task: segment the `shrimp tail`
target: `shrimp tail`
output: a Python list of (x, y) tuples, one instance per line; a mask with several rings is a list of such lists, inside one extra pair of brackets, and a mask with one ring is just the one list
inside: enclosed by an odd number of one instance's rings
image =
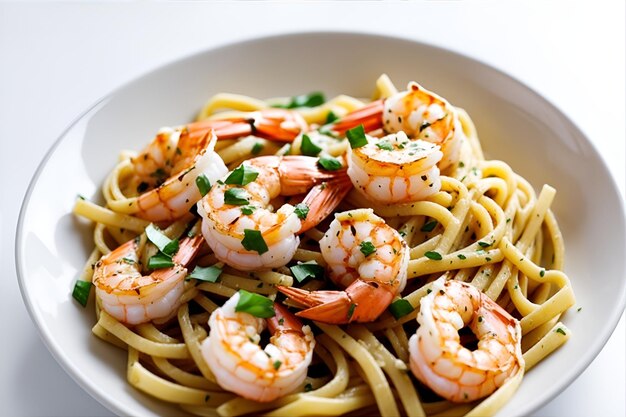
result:
[(203, 235), (199, 233), (191, 237), (187, 237), (180, 242), (179, 249), (173, 258), (173, 261), (181, 265), (188, 265), (196, 255), (204, 241)]
[(347, 194), (352, 188), (352, 184), (349, 177), (347, 175), (343, 176), (339, 176), (325, 183), (315, 186), (307, 195), (302, 202), (309, 207), (309, 212), (306, 217), (302, 220), (302, 226), (298, 233), (302, 233), (316, 226), (324, 219), (331, 214)]
[(276, 314), (272, 317), (267, 319), (266, 320), (269, 332), (273, 335), (278, 331), (285, 331), (294, 330), (301, 331), (303, 325), (301, 321), (283, 305), (278, 303), (274, 303), (274, 310)]
[(348, 114), (335, 123), (332, 127), (333, 130), (339, 133), (343, 133), (348, 130), (362, 124), (366, 133), (383, 127), (383, 119), (382, 117), (384, 100), (377, 100)]
[(387, 290), (385, 286), (371, 281), (367, 282), (357, 279), (343, 291), (308, 291), (291, 287), (277, 286), (278, 290), (293, 300), (310, 307), (297, 313), (296, 316), (331, 324), (346, 324), (352, 322), (370, 322), (376, 319), (389, 305), (394, 296), (392, 291)]

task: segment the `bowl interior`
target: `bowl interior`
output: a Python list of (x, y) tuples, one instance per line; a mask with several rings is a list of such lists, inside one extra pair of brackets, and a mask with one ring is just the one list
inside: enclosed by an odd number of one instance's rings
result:
[[(562, 390), (589, 364), (608, 339), (624, 307), (624, 217), (621, 198), (596, 150), (566, 117), (536, 93), (501, 72), (469, 58), (445, 50), (412, 41), (375, 35), (340, 33), (305, 33), (258, 39), (210, 50), (160, 68), (118, 89), (79, 118), (58, 140), (36, 173), (25, 200), (18, 227), (17, 255), (18, 275), (25, 302), (48, 347), (67, 372), (92, 395), (115, 413), (126, 415), (170, 415), (181, 410), (150, 398), (125, 384), (125, 353), (91, 336), (90, 329), (95, 322), (92, 306), (84, 310), (71, 299), (72, 286), (91, 249), (91, 226), (70, 213), (77, 194), (99, 201), (98, 189), (122, 149), (140, 149), (160, 127), (190, 121), (210, 95), (220, 92), (235, 92), (260, 97), (288, 96), (319, 90), (329, 97), (341, 93), (369, 98), (379, 75), (386, 72), (400, 88), (413, 79), (468, 111), (475, 122), (486, 154), (491, 158), (504, 160), (538, 189), (546, 182), (558, 190), (553, 207), (562, 229), (566, 247), (566, 273), (571, 277), (578, 303), (562, 318), (574, 335), (566, 345), (527, 374), (519, 390), (498, 416), (527, 415)], [(598, 285), (597, 274), (602, 271), (602, 285)]]

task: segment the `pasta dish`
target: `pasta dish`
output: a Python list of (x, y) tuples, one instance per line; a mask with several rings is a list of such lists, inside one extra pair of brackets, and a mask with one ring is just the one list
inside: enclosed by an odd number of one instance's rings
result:
[(474, 124), (466, 112), (413, 81), (401, 92), (385, 74), (377, 79), (371, 100), (342, 95), (327, 100), (322, 93), (264, 99), (222, 92), (210, 98), (193, 123), (163, 129), (140, 151), (124, 150), (102, 186), (102, 205), (80, 197), (73, 212), (94, 222), (93, 249), (72, 294), (80, 305), (94, 305), (96, 322), (92, 330), (97, 337), (127, 351), (127, 381), (136, 389), (199, 416), (286, 415), (482, 416), (495, 414), (514, 394), (525, 374), (569, 339), (570, 331), (559, 319), (575, 302), (573, 289), (563, 269), (565, 244), (551, 206), (557, 190), (546, 184), (538, 191), (504, 161), (486, 159)]

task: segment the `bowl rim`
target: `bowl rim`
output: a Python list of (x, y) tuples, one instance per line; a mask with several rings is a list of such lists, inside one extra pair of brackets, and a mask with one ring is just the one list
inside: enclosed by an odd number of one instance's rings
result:
[[(37, 167), (29, 183), (20, 208), (16, 227), (14, 251), (17, 279), (21, 295), (30, 317), (47, 349), (62, 368), (82, 389), (107, 409), (118, 415), (130, 415), (133, 410), (109, 400), (90, 384), (78, 369), (70, 365), (70, 361), (56, 345), (54, 339), (38, 314), (25, 284), (25, 274), (23, 247), (23, 232), (26, 213), (35, 187), (46, 165), (69, 132), (88, 114), (95, 111), (109, 100), (139, 81), (156, 73), (169, 71), (173, 68), (194, 60), (206, 54), (217, 53), (235, 47), (244, 47), (259, 43), (269, 43), (286, 38), (337, 37), (357, 37), (382, 40), (390, 43), (402, 42), (415, 45), (466, 60), (507, 79), (542, 101), (574, 128), (576, 134), (583, 138), (602, 166), (603, 174), (610, 179), (610, 190), (618, 197), (619, 211), (626, 220), (624, 200), (617, 185), (616, 180), (594, 142), (590, 140), (577, 123), (555, 105), (546, 97), (516, 77), (485, 61), (449, 47), (406, 37), (385, 34), (374, 31), (332, 30), (288, 30), (260, 36), (248, 36), (201, 49), (172, 59), (165, 63), (151, 68), (123, 82), (109, 92), (97, 99), (71, 120), (52, 143)], [(570, 373), (557, 384), (547, 389), (535, 404), (526, 411), (531, 413), (543, 406), (571, 384), (592, 362), (600, 352), (613, 333), (626, 307), (626, 282), (623, 283), (617, 306), (607, 318), (604, 328), (610, 330), (604, 332), (603, 336), (595, 340), (584, 356), (579, 358), (578, 365), (571, 368)], [(626, 256), (622, 260), (622, 271), (626, 271)], [(622, 234), (626, 235), (626, 226), (622, 221)]]

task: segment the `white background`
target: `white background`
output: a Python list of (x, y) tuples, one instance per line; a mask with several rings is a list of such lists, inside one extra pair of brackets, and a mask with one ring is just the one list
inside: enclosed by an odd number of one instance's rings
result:
[[(216, 45), (262, 35), (303, 30), (355, 30), (413, 38), (464, 53), (511, 74), (545, 96), (571, 118), (596, 143), (624, 196), (625, 128), (625, 9), (622, 1), (529, 1), (521, 2), (470, 1), (380, 2), (200, 2), (0, 3), (0, 204), (1, 270), (0, 279), (1, 345), (0, 400), (4, 416), (108, 416), (112, 414), (85, 393), (59, 366), (45, 348), (21, 300), (14, 265), (14, 237), (19, 208), (29, 182), (46, 151), (69, 123), (91, 104), (125, 82), (167, 62)], [(626, 368), (625, 325), (623, 316), (615, 332), (596, 360), (570, 387), (533, 415), (538, 416), (625, 416)], [(372, 51), (372, 59), (384, 59), (380, 51)]]

